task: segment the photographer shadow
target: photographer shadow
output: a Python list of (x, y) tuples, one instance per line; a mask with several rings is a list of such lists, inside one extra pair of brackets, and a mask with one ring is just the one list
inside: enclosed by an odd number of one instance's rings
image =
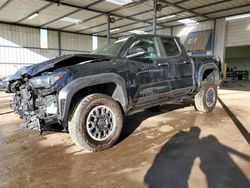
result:
[(201, 129), (197, 127), (192, 127), (189, 132), (182, 131), (171, 138), (161, 149), (157, 155), (151, 167), (148, 171), (143, 181), (150, 187), (155, 187), (159, 188), (164, 187), (178, 187), (185, 188), (189, 187), (188, 182), (192, 167), (195, 159), (200, 157), (200, 168), (206, 177), (208, 187), (213, 188), (220, 187), (250, 187), (250, 183), (248, 179), (232, 159), (229, 154), (230, 153), (250, 162), (250, 156), (248, 156), (220, 143), (214, 136), (209, 136), (199, 139)]

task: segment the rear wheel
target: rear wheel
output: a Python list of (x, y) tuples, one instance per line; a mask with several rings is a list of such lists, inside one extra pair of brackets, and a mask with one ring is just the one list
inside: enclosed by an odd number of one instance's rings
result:
[(69, 132), (71, 137), (78, 147), (89, 150), (94, 151), (99, 151), (113, 146), (119, 137), (122, 129), (123, 122), (123, 118), (121, 110), (119, 104), (115, 101), (109, 96), (101, 94), (93, 94), (84, 98), (76, 107), (72, 117), (69, 123)]
[(203, 83), (201, 88), (200, 91), (196, 94), (194, 99), (195, 103), (195, 107), (197, 111), (202, 112), (209, 112), (213, 111), (216, 105), (217, 99), (218, 98), (217, 91), (217, 86), (213, 83), (205, 82), (207, 83)]

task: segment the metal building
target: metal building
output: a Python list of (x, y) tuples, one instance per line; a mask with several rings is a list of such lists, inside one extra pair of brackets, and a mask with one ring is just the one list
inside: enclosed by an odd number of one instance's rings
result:
[[(180, 0), (174, 1), (160, 0), (156, 1), (150, 0), (116, 1), (94, 0), (96, 1), (62, 0), (1, 0), (0, 5), (0, 75), (6, 75), (13, 74), (19, 67), (36, 63), (57, 56), (74, 53), (89, 53), (93, 48), (93, 36), (97, 36), (97, 42), (99, 47), (109, 41), (135, 33), (151, 33), (155, 30), (157, 34), (172, 35), (179, 36), (184, 44), (189, 33), (194, 32), (208, 30), (212, 30), (212, 35), (210, 44), (211, 48), (207, 50), (206, 54), (215, 54), (225, 60), (225, 47), (240, 46), (249, 46), (250, 42), (249, 28), (248, 28), (250, 20), (246, 15), (244, 19), (231, 20), (225, 21), (226, 17), (250, 13), (250, 2), (247, 0), (220, 0), (216, 1), (212, 0), (201, 1), (195, 0)], [(244, 60), (243, 67), (249, 70), (249, 57), (242, 57)], [(232, 59), (228, 61), (232, 64)]]

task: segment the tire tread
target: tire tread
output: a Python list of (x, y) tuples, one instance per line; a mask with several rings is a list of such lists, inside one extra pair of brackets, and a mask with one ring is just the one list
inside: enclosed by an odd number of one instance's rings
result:
[[(82, 118), (82, 114), (84, 114), (84, 111), (87, 106), (93, 102), (97, 100), (103, 99), (108, 100), (110, 101), (113, 106), (114, 104), (115, 109), (119, 115), (117, 116), (120, 116), (115, 118), (119, 119), (119, 123), (120, 122), (122, 122), (122, 115), (120, 107), (111, 97), (103, 94), (99, 94), (97, 93), (95, 94), (91, 94), (82, 99), (79, 103), (79, 104), (74, 107), (73, 112), (72, 118), (69, 120), (68, 125), (68, 129), (72, 139), (77, 146), (81, 149), (84, 149), (92, 151), (99, 151), (110, 147), (115, 143), (118, 138), (116, 134), (117, 139), (116, 137), (110, 144), (110, 142), (96, 146), (90, 143), (86, 136), (82, 136), (84, 130), (81, 127), (80, 123)], [(119, 136), (121, 130), (122, 124), (122, 123), (121, 124), (119, 128), (118, 133)]]

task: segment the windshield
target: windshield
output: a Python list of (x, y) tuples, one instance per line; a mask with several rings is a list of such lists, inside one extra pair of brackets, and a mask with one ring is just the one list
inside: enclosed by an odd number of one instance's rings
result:
[(117, 54), (117, 53), (121, 48), (124, 44), (127, 39), (128, 38), (120, 40), (114, 42), (114, 43), (107, 44), (103, 47), (96, 50), (91, 53), (92, 54), (102, 55), (107, 56), (113, 56)]

